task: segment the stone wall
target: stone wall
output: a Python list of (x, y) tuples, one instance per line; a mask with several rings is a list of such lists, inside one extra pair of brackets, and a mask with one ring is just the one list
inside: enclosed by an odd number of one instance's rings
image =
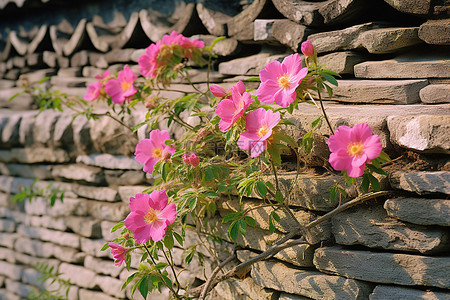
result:
[[(170, 15), (156, 12), (153, 6), (125, 16), (118, 13), (108, 23), (99, 16), (79, 20), (75, 27), (66, 21), (38, 26), (36, 30), (2, 29), (0, 59), (0, 273), (0, 299), (20, 299), (39, 287), (33, 263), (46, 262), (72, 281), (69, 299), (124, 299), (130, 297), (130, 290), (121, 291), (120, 287), (129, 272), (122, 267), (114, 267), (110, 251), (99, 251), (103, 244), (114, 237), (110, 228), (129, 213), (127, 206), (130, 197), (152, 183), (132, 157), (136, 142), (149, 132), (141, 127), (137, 138), (110, 118), (103, 117), (96, 121), (78, 117), (73, 120), (73, 113), (45, 111), (37, 115), (33, 97), (24, 94), (9, 102), (9, 98), (20, 90), (18, 77), (24, 74), (31, 83), (50, 75), (50, 88), (82, 97), (93, 77), (107, 69), (118, 71), (126, 62), (138, 73), (136, 62), (144, 47), (172, 30), (209, 41), (220, 35), (228, 36), (215, 47), (220, 57), (210, 77), (212, 81), (229, 85), (256, 75), (269, 62), (299, 51), (299, 44), (306, 39), (312, 41), (319, 54), (319, 62), (342, 75), (332, 100), (325, 103), (333, 127), (367, 122), (380, 137), (386, 150), (394, 160), (387, 168), (390, 176), (380, 178), (383, 188), (394, 192), (391, 196), (372, 200), (342, 213), (304, 234), (312, 246), (297, 246), (284, 250), (269, 260), (254, 264), (248, 274), (220, 283), (211, 293), (211, 299), (450, 299), (450, 240), (448, 228), (450, 224), (450, 166), (448, 162), (450, 150), (450, 50), (449, 8), (446, 1), (414, 0), (329, 0), (325, 1), (255, 0), (224, 8), (219, 1), (185, 4), (181, 2)], [(340, 201), (330, 202), (330, 187), (340, 178), (323, 167), (328, 154), (324, 138), (317, 138), (311, 155), (304, 154), (305, 167), (293, 189), (294, 193), (290, 203), (299, 222), (303, 225), (335, 208)], [(269, 235), (267, 219), (270, 210), (262, 208), (251, 212), (258, 225), (237, 241), (241, 248), (232, 266), (262, 251), (296, 225), (282, 214), (276, 231)], [(215, 266), (212, 254), (224, 260), (234, 248), (229, 241), (212, 245), (212, 253), (205, 248), (198, 249), (205, 256), (206, 272), (202, 273), (198, 256), (188, 265), (184, 264), (182, 249), (175, 248), (176, 265), (183, 271), (182, 283), (202, 284)], [(50, 185), (65, 191), (63, 204), (58, 200), (52, 208), (43, 197), (17, 204), (9, 202), (12, 196), (32, 184), (36, 177), (35, 191)], [(289, 133), (298, 140), (310, 129), (311, 123), (321, 113), (313, 105), (303, 104), (290, 118), (296, 125)], [(210, 223), (217, 225), (214, 233), (226, 239), (226, 227), (219, 222), (221, 216), (239, 208), (236, 200), (217, 200), (218, 214)], [(0, 3), (0, 8), (20, 19), (20, 7), (29, 9), (30, 1), (9, 0)], [(292, 157), (285, 152), (283, 167), (287, 171), (280, 176), (283, 188), (291, 187), (294, 179)], [(179, 81), (173, 86), (176, 91), (165, 91), (162, 95), (178, 97), (193, 89), (185, 82)], [(190, 79), (201, 88), (205, 88), (206, 70), (193, 67)], [(126, 122), (132, 125), (141, 121), (146, 110), (140, 107)], [(188, 231), (185, 246), (195, 245), (200, 237), (193, 231)], [(150, 299), (168, 299), (168, 291), (164, 290)], [(246, 199), (245, 206), (257, 204), (260, 198)], [(328, 136), (328, 130), (323, 124), (317, 132)], [(257, 83), (248, 81), (247, 88), (257, 88)], [(88, 5), (81, 1), (78, 10)], [(134, 259), (132, 267), (137, 268), (138, 262)]]

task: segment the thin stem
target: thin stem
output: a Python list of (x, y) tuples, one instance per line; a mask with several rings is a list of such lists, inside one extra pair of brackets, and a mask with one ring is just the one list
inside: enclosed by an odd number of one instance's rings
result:
[(279, 190), (279, 185), (278, 178), (276, 170), (276, 167), (273, 160), (271, 158), (270, 162), (271, 160), (271, 163), (275, 179), (276, 183), (275, 181), (276, 185), (276, 192), (280, 191)]
[(320, 105), (323, 115), (327, 123), (329, 128), (333, 135), (334, 135), (334, 131), (329, 120), (324, 107), (320, 90), (319, 84), (317, 82), (317, 89)]
[(176, 281), (177, 287), (177, 294), (181, 286), (178, 280), (178, 278), (173, 265), (173, 258), (170, 250), (168, 248), (168, 250), (170, 257), (170, 261), (165, 251), (162, 251), (172, 270), (174, 277)]
[(216, 267), (209, 278), (205, 284), (204, 288), (203, 288), (199, 298), (200, 300), (204, 300), (206, 296), (210, 289), (212, 282), (220, 270), (227, 264), (236, 258), (236, 254), (234, 254), (230, 256)]

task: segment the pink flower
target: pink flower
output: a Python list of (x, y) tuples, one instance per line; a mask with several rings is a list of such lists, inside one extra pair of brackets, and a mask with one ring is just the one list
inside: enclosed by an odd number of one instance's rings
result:
[(248, 114), (246, 118), (246, 127), (247, 131), (243, 132), (240, 136), (238, 142), (238, 146), (243, 150), (251, 150), (251, 157), (257, 157), (266, 149), (267, 145), (267, 140), (271, 137), (272, 133), (272, 129), (277, 125), (280, 119), (280, 113), (278, 112), (275, 113), (271, 110), (266, 111), (264, 108), (259, 108), (254, 111)]
[(187, 155), (186, 153), (182, 155), (182, 160), (183, 158), (184, 163), (189, 164), (190, 164), (190, 162), (188, 154)]
[(137, 92), (136, 88), (132, 85), (137, 78), (136, 74), (126, 65), (125, 65), (123, 70), (119, 71), (118, 75), (118, 79), (111, 79), (106, 83), (105, 87), (105, 91), (112, 99), (113, 103), (123, 103), (125, 99), (133, 95)]
[(353, 128), (346, 126), (340, 126), (328, 140), (328, 145), (331, 152), (329, 160), (332, 167), (336, 170), (346, 170), (349, 177), (358, 177), (364, 174), (365, 167), (365, 163), (368, 163), (379, 156), (382, 150), (382, 145), (378, 135), (373, 135), (371, 129), (367, 123), (360, 124), (356, 124)]
[(222, 97), (226, 96), (227, 92), (226, 93), (225, 89), (218, 85), (214, 84), (211, 84), (209, 88), (212, 94), (216, 97)]
[(221, 119), (219, 122), (219, 129), (223, 132), (228, 131), (235, 122), (243, 115), (245, 111), (248, 107), (254, 100), (249, 93), (245, 92), (245, 87), (240, 80), (237, 85), (230, 87), (231, 95), (227, 98), (222, 100), (218, 105), (216, 109), (216, 113)]
[(165, 190), (161, 191), (153, 191), (150, 195), (146, 193), (140, 193), (135, 196), (130, 198), (129, 208), (131, 212), (124, 221), (126, 228), (133, 232), (135, 241), (140, 244), (146, 243), (150, 238), (155, 242), (160, 240), (164, 237), (168, 225), (172, 224), (175, 220), (177, 215), (176, 206), (173, 202), (168, 204), (168, 197)]
[(289, 106), (296, 99), (296, 89), (299, 85), (302, 79), (307, 75), (308, 69), (302, 67), (301, 57), (297, 54), (292, 54), (284, 59), (282, 63), (274, 61), (266, 65), (266, 66), (260, 73), (261, 83), (257, 91), (258, 98), (259, 100), (269, 104), (274, 102), (283, 107)]
[(303, 54), (307, 57), (310, 57), (314, 56), (314, 48), (312, 44), (309, 40), (308, 40), (301, 44), (301, 50)]
[(115, 265), (118, 266), (125, 262), (125, 258), (127, 250), (127, 249), (115, 243), (111, 242), (107, 245), (111, 248), (111, 252), (115, 261)]
[(194, 152), (194, 153), (189, 156), (189, 161), (192, 166), (197, 166), (199, 163), (199, 159), (197, 153)]
[(100, 95), (104, 94), (104, 82), (110, 75), (110, 71), (106, 71), (101, 75), (96, 75), (95, 78), (99, 80), (92, 84), (88, 85), (87, 90), (87, 92), (84, 98), (84, 100), (88, 101), (92, 101), (97, 99)]
[(158, 68), (160, 67), (160, 65), (157, 58), (160, 51), (161, 44), (159, 40), (156, 44), (152, 44), (148, 47), (145, 49), (145, 53), (139, 57), (138, 62), (140, 72), (144, 77), (148, 77), (152, 78), (156, 77)]
[(136, 157), (136, 161), (144, 164), (143, 171), (152, 174), (154, 165), (160, 160), (166, 159), (170, 158), (173, 153), (175, 153), (176, 149), (170, 146), (165, 144), (165, 141), (169, 139), (169, 135), (168, 131), (157, 129), (150, 132), (150, 138), (141, 140), (137, 145), (135, 153)]

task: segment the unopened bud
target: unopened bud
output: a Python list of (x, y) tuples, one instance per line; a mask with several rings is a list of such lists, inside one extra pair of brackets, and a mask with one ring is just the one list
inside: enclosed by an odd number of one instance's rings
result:
[(301, 44), (301, 50), (303, 54), (307, 57), (310, 57), (314, 56), (314, 48), (312, 44), (309, 40), (308, 40)]

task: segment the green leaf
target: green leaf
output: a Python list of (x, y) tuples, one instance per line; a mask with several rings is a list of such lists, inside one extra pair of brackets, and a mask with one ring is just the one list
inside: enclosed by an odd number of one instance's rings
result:
[(161, 175), (165, 183), (166, 181), (167, 183), (167, 177), (169, 170), (169, 164), (165, 162), (162, 163), (161, 171)]
[(282, 195), (281, 191), (278, 190), (275, 195), (275, 197), (276, 201), (280, 204), (283, 204), (284, 200), (283, 193)]
[(189, 264), (192, 260), (194, 256), (196, 248), (194, 246), (188, 253), (185, 259), (185, 262)]
[(252, 77), (245, 79), (245, 81), (250, 81), (248, 82), (255, 81), (260, 81), (260, 77)]
[(327, 74), (321, 74), (324, 79), (325, 79), (332, 84), (336, 86), (338, 86), (338, 83), (336, 79), (332, 76)]
[(387, 175), (387, 174), (383, 169), (375, 167), (373, 164), (370, 164), (366, 166), (372, 171), (379, 174), (383, 175)]
[(239, 225), (238, 220), (236, 220), (232, 222), (227, 231), (227, 234), (235, 243), (238, 237), (239, 229)]
[(216, 192), (218, 193), (222, 193), (226, 191), (227, 189), (228, 191), (228, 187), (224, 185), (219, 185)]
[(214, 214), (215, 213), (217, 208), (215, 203), (216, 202), (212, 201), (208, 204), (208, 208), (207, 206), (209, 212), (212, 214)]
[(276, 145), (270, 144), (269, 144), (267, 148), (271, 158), (276, 165), (281, 165), (281, 158), (280, 154)]
[(49, 78), (48, 76), (43, 78), (39, 81), (38, 80), (38, 84), (41, 84), (50, 79), (50, 76)]
[(208, 165), (205, 170), (204, 177), (207, 182), (210, 182), (214, 179), (214, 175), (213, 170), (210, 165), (209, 167)]
[(116, 231), (124, 226), (124, 221), (121, 221), (119, 222), (115, 225), (112, 227), (111, 232), (112, 233)]
[(102, 245), (101, 251), (104, 251), (108, 249), (109, 247), (108, 243), (109, 244), (107, 241), (103, 246)]
[(173, 232), (173, 234), (175, 238), (180, 245), (181, 246), (183, 246), (183, 239), (181, 235), (176, 232)]
[(386, 162), (391, 161), (390, 157), (383, 151), (382, 150), (378, 158), (382, 160), (384, 162)]
[(26, 92), (22, 91), (20, 92), (19, 92), (13, 95), (13, 96), (8, 100), (11, 101), (20, 95), (25, 93)]
[(141, 283), (139, 285), (139, 290), (143, 298), (146, 299), (147, 297), (148, 292), (148, 288), (149, 284), (147, 276), (145, 276), (144, 278), (143, 276)]
[(241, 211), (239, 212), (237, 212), (231, 213), (227, 215), (223, 218), (222, 223), (226, 223), (234, 219), (241, 217), (243, 214), (243, 212)]
[(195, 208), (197, 204), (197, 197), (193, 197), (189, 202), (189, 207), (192, 212)]
[(334, 202), (336, 195), (337, 186), (333, 186), (332, 188), (331, 186), (330, 195), (330, 201), (333, 202)]
[(379, 191), (380, 189), (380, 184), (377, 178), (372, 175), (373, 174), (368, 173), (368, 178), (369, 176), (370, 183), (374, 191)]
[(267, 193), (267, 188), (263, 181), (259, 180), (261, 181), (257, 181), (255, 187), (256, 187), (256, 191), (264, 198), (266, 197)]
[(124, 283), (121, 288), (121, 290), (124, 290), (129, 283), (138, 275), (139, 275), (139, 272), (134, 272), (136, 273), (131, 274)]
[(278, 137), (285, 142), (294, 149), (298, 148), (298, 145), (296, 141), (291, 137), (287, 135), (283, 134), (277, 134), (277, 138)]
[(275, 188), (271, 182), (270, 181), (266, 181), (265, 183), (267, 188), (270, 190), (274, 191), (275, 189)]
[(314, 129), (320, 125), (322, 118), (322, 116), (320, 116), (312, 122), (312, 128)]
[(271, 213), (269, 216), (269, 229), (270, 233), (274, 233), (275, 229), (275, 225), (274, 227), (272, 215)]
[(370, 181), (368, 175), (369, 175), (368, 173), (364, 173), (363, 176), (363, 180), (361, 186), (362, 190), (367, 193), (369, 188)]
[(245, 219), (246, 224), (252, 227), (255, 227), (256, 226), (256, 222), (255, 219), (249, 216), (245, 216), (244, 221)]
[(173, 236), (170, 232), (169, 234), (166, 234), (164, 238), (164, 244), (166, 248), (170, 250), (171, 249), (174, 247), (174, 241)]
[(337, 77), (339, 77), (340, 79), (341, 75), (335, 72), (328, 69), (322, 69), (322, 75), (323, 73), (327, 74)]
[(205, 194), (205, 196), (209, 197), (210, 198), (216, 198), (220, 196), (215, 192), (211, 191), (207, 191)]
[(271, 213), (273, 218), (276, 222), (278, 222), (280, 221), (280, 216), (274, 211)]
[(217, 43), (226, 38), (225, 36), (219, 36), (221, 37), (217, 37), (212, 43), (212, 44), (205, 48), (206, 51), (211, 51), (214, 47), (216, 44)]

